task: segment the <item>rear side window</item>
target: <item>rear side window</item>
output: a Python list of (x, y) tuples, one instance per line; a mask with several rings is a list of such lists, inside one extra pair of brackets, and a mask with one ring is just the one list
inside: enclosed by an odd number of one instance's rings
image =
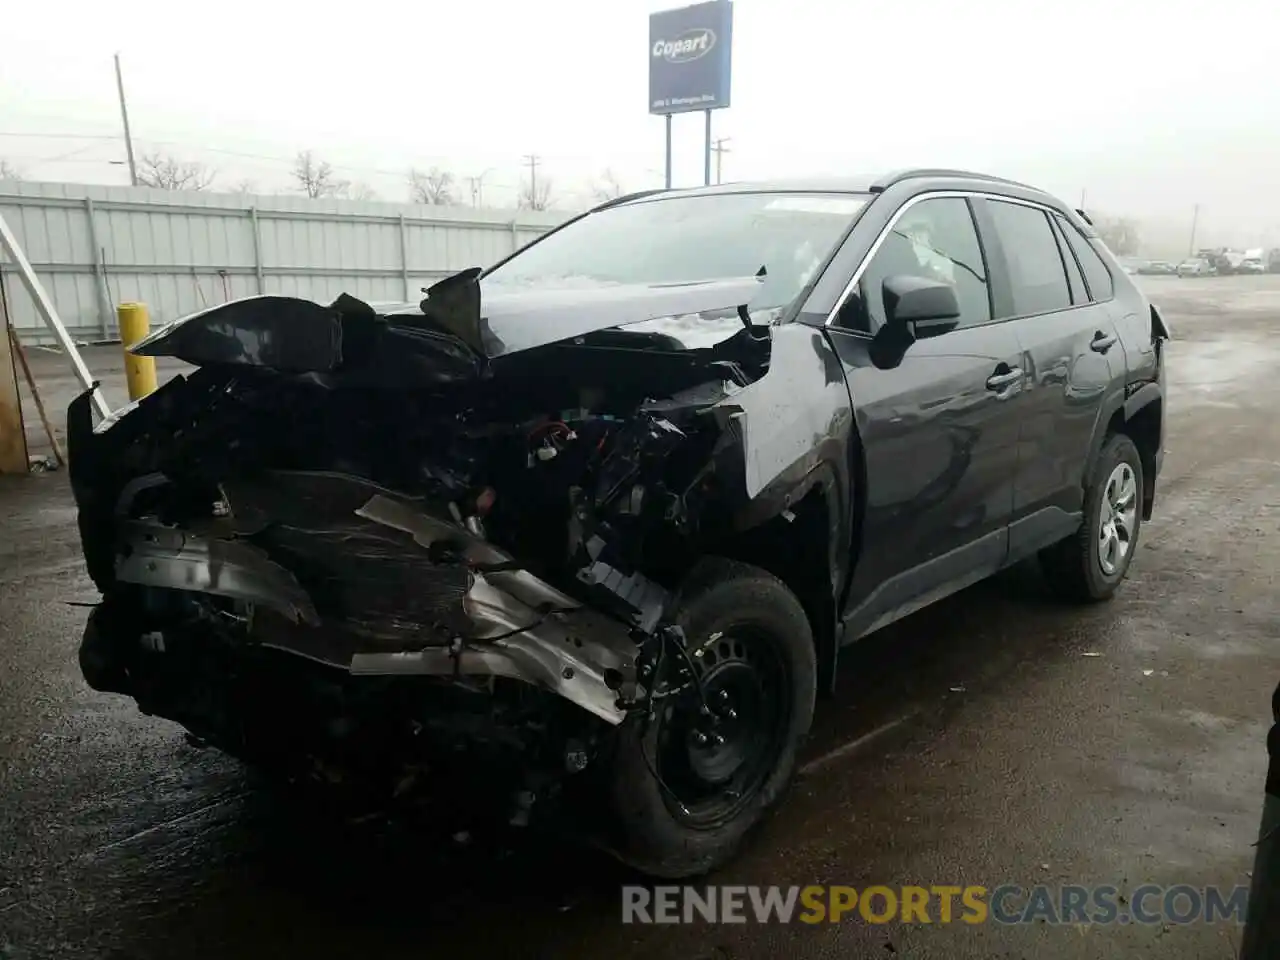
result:
[(1066, 237), (1084, 272), (1092, 301), (1099, 302), (1109, 300), (1114, 296), (1114, 285), (1110, 272), (1099, 255), (1087, 239), (1063, 217), (1056, 216), (1059, 226)]
[(1072, 305), (1067, 276), (1059, 247), (1046, 213), (1039, 208), (1001, 201), (990, 201), (989, 209), (1004, 252), (1010, 275), (1014, 315), (1022, 316), (1066, 309)]

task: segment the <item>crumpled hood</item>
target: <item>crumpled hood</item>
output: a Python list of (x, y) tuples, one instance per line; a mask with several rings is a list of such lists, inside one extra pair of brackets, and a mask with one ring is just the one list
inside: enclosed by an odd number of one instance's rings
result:
[(483, 302), (481, 324), (487, 326), (494, 339), (485, 351), (491, 358), (556, 342), (596, 331), (658, 319), (749, 306), (761, 288), (763, 277), (747, 277), (678, 284), (650, 285), (619, 285), (580, 289), (545, 289), (487, 294)]
[(625, 285), (496, 293), (481, 299), (480, 270), (472, 269), (445, 279), (430, 287), (419, 307), (379, 313), (362, 301), (344, 294), (327, 306), (300, 298), (260, 295), (224, 303), (176, 320), (134, 345), (130, 352), (142, 356), (172, 356), (197, 366), (224, 364), (258, 366), (295, 374), (340, 375), (347, 380), (377, 369), (377, 383), (442, 383), (482, 376), (491, 360), (603, 330), (661, 319), (748, 306), (761, 289), (763, 276), (663, 285)]

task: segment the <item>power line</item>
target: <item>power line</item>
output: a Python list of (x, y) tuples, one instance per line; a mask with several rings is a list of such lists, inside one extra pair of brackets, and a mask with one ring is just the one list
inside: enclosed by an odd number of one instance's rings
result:
[[(79, 147), (67, 152), (53, 156), (37, 158), (37, 162), (51, 163), (66, 162), (70, 159), (91, 150), (98, 149), (101, 145), (97, 143), (92, 143), (88, 145)], [(112, 162), (110, 161), (102, 161), (95, 158), (86, 158), (86, 161), (95, 162)]]
[[(297, 157), (261, 154), (215, 147), (192, 141), (143, 137), (133, 141), (153, 147), (168, 147), (264, 161), (292, 165)], [(50, 134), (12, 131), (0, 131), (0, 137), (16, 137), (93, 140), (98, 141), (118, 141), (120, 135), (80, 134), (59, 132)], [(336, 170), (370, 173), (401, 177), (405, 175), (406, 170), (392, 170), (359, 165), (330, 162), (330, 166)]]
[(64, 132), (48, 133), (43, 133), (24, 131), (0, 131), (0, 137), (31, 138), (70, 139), (117, 140), (120, 135), (68, 133)]
[(83, 157), (69, 157), (65, 155), (57, 157), (44, 157), (27, 154), (5, 154), (8, 158), (29, 163), (54, 163), (77, 164), (124, 164), (126, 161)]
[[(0, 130), (0, 138), (9, 137), (28, 139), (79, 140), (90, 142), (84, 147), (50, 156), (20, 155), (18, 159), (40, 163), (121, 163), (111, 159), (78, 158), (79, 154), (100, 145), (121, 140), (119, 134), (78, 133), (62, 130), (45, 133), (30, 131)], [(296, 161), (296, 155), (269, 154), (211, 146), (201, 142), (182, 139), (141, 137), (132, 137), (135, 146), (149, 151), (164, 149), (187, 153), (204, 153), (266, 163), (291, 168)], [(519, 183), (506, 178), (493, 178), (494, 169), (490, 168), (477, 176), (466, 178), (478, 203), (487, 188), (519, 191)], [(411, 164), (402, 169), (392, 169), (329, 161), (335, 171), (373, 175), (404, 179)], [(537, 169), (543, 162), (538, 155), (523, 157), (522, 164), (530, 168), (530, 186), (536, 200), (537, 194)], [(448, 158), (442, 158), (444, 166), (448, 165)]]

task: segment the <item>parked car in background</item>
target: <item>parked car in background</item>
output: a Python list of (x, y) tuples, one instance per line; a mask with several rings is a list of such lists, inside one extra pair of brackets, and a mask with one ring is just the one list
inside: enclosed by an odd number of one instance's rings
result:
[(1202, 276), (1209, 276), (1216, 273), (1215, 267), (1207, 260), (1203, 258), (1190, 258), (1181, 262), (1177, 267), (1176, 272), (1179, 277)]
[(1124, 272), (1131, 275), (1143, 273), (1147, 265), (1147, 261), (1134, 257), (1126, 256), (1124, 257), (1118, 257), (1117, 260)]
[(1267, 268), (1270, 273), (1280, 273), (1280, 247), (1277, 248), (1273, 248), (1268, 252), (1267, 261)]
[(1250, 256), (1241, 261), (1241, 263), (1237, 269), (1237, 273), (1250, 274), (1261, 274), (1267, 272), (1267, 267), (1266, 263), (1260, 256), (1256, 257)]
[(1147, 262), (1138, 272), (1143, 275), (1175, 275), (1177, 272), (1177, 266), (1169, 261), (1156, 260)]
[(87, 571), (104, 596), (88, 616), (79, 662), (90, 687), (133, 697), (141, 709), (282, 778), (365, 784), (391, 801), (417, 781), (438, 789), (479, 768), (487, 803), (519, 824), (559, 801), (586, 803), (611, 852), (654, 877), (696, 877), (723, 863), (786, 792), (820, 692), (832, 692), (840, 647), (1021, 560), (1038, 557), (1055, 592), (1080, 602), (1106, 601), (1122, 584), (1153, 508), (1164, 443), (1165, 322), (1086, 222), (1048, 193), (995, 177), (932, 169), (862, 181), (737, 184), (623, 196), (566, 222), (488, 269), (472, 268), (435, 283), (421, 302), (382, 310), (344, 294), (330, 304), (265, 295), (222, 303), (164, 327), (131, 348), (132, 355), (177, 357), (197, 368), (94, 426), (89, 391), (68, 410), (69, 463)]
[(1233, 272), (1235, 264), (1241, 258), (1238, 254), (1234, 259), (1229, 256), (1230, 251), (1226, 247), (1204, 248), (1197, 251), (1191, 259), (1202, 259), (1210, 266), (1212, 273), (1219, 275), (1227, 275)]

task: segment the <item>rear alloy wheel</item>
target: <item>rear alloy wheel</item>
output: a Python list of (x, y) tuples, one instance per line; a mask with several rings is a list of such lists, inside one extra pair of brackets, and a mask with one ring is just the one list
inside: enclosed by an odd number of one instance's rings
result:
[(1068, 599), (1089, 601), (1108, 600), (1126, 575), (1135, 553), (1142, 524), (1142, 501), (1143, 479), (1141, 459), (1132, 439), (1122, 434), (1113, 434), (1107, 438), (1100, 452), (1086, 491), (1082, 525), (1077, 533), (1042, 552), (1041, 561), (1050, 587)]
[[(669, 684), (678, 691), (655, 702), (652, 717), (632, 716), (621, 729), (612, 772), (613, 805), (621, 832), (621, 859), (653, 877), (684, 878), (703, 874), (729, 860), (744, 837), (781, 796), (794, 771), (798, 749), (811, 722), (816, 694), (816, 666), (811, 628), (800, 602), (783, 583), (764, 571), (739, 563), (715, 559), (702, 564), (681, 591), (675, 618), (686, 633), (688, 660), (672, 649), (664, 652), (659, 690)], [(680, 676), (681, 667), (697, 676), (697, 685)]]
[(1113, 576), (1127, 565), (1137, 531), (1139, 502), (1137, 479), (1133, 468), (1123, 461), (1115, 466), (1104, 485), (1102, 498), (1100, 502), (1098, 560), (1105, 576)]

